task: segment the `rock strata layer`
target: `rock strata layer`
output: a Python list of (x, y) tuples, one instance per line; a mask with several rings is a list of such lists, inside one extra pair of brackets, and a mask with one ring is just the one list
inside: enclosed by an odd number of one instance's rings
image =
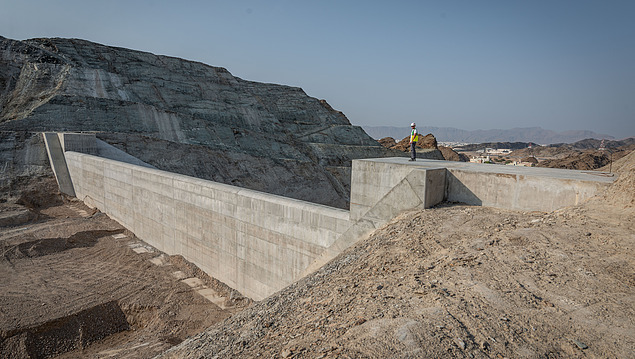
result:
[(351, 159), (403, 155), (384, 148), (357, 126), (353, 126), (342, 112), (336, 111), (323, 100), (309, 97), (301, 88), (247, 81), (234, 76), (225, 69), (191, 61), (121, 48), (110, 47), (78, 39), (36, 39), (17, 41), (0, 37), (0, 131), (94, 131), (101, 138), (159, 168), (189, 175), (339, 207), (347, 207), (350, 190), (350, 163)]

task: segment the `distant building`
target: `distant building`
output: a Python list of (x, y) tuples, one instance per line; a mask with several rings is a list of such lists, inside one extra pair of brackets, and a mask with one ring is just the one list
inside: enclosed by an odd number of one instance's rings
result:
[(473, 163), (490, 163), (491, 161), (490, 156), (488, 155), (486, 156), (475, 156), (471, 158), (470, 157), (470, 162)]
[(492, 154), (501, 155), (509, 154), (513, 151), (510, 149), (499, 149), (487, 148), (486, 151), (488, 154)]
[(535, 166), (535, 163), (530, 162), (514, 161), (510, 161), (512, 162), (507, 162), (506, 165), (514, 166), (533, 167)]

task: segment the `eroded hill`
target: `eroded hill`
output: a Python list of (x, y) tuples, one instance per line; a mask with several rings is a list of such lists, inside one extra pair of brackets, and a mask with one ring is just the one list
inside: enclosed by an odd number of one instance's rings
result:
[(226, 69), (186, 60), (120, 48), (111, 47), (76, 39), (36, 39), (16, 41), (0, 37), (0, 130), (7, 136), (23, 138), (22, 133), (29, 133), (27, 140), (37, 131), (97, 131), (98, 136), (161, 169), (300, 199), (346, 208), (350, 191), (350, 159), (401, 155), (381, 146), (357, 126), (352, 126), (344, 114), (331, 108), (325, 101), (307, 96), (301, 88), (246, 81), (232, 75)]

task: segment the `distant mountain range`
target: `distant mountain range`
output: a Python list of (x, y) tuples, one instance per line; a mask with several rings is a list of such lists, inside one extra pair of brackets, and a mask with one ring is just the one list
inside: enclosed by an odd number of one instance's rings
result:
[[(418, 130), (422, 134), (432, 133), (439, 142), (455, 142), (472, 143), (495, 142), (531, 142), (539, 144), (570, 143), (590, 138), (612, 140), (616, 138), (609, 135), (596, 133), (592, 131), (577, 130), (571, 131), (557, 132), (537, 127), (505, 129), (477, 130), (470, 131), (447, 127), (418, 126)], [(362, 126), (365, 131), (372, 137), (378, 140), (385, 137), (391, 137), (397, 140), (397, 141), (409, 135), (410, 131), (410, 127), (378, 126)]]

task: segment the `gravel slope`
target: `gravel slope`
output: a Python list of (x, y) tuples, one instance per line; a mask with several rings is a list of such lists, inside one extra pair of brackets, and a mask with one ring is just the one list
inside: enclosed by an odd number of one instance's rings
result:
[(448, 204), (436, 208), (403, 214), (313, 274), (166, 352), (160, 358), (296, 357), (301, 358), (336, 357), (340, 358), (431, 357), (507, 358), (634, 357), (635, 338), (635, 204), (633, 200), (635, 157), (633, 153), (614, 166), (621, 176), (607, 193), (583, 205), (548, 213), (530, 213)]

